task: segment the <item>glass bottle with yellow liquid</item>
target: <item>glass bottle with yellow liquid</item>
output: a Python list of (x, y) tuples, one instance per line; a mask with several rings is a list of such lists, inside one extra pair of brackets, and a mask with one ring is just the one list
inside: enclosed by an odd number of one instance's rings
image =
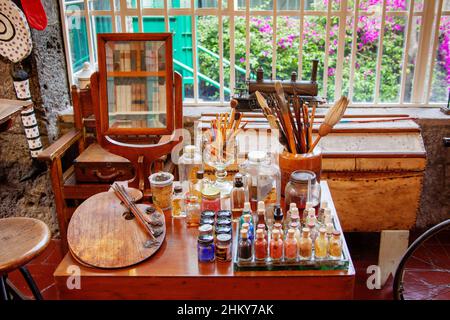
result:
[(316, 259), (321, 260), (327, 258), (328, 248), (328, 240), (326, 237), (326, 229), (324, 228), (320, 228), (318, 237), (316, 239), (314, 244), (315, 256)]

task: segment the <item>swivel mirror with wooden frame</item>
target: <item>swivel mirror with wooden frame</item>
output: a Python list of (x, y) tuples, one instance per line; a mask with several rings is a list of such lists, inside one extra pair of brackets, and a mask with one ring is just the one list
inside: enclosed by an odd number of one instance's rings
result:
[(159, 135), (170, 134), (173, 129), (173, 75), (172, 52), (172, 39), (169, 33), (141, 34), (99, 34), (98, 39), (100, 94), (99, 100), (100, 104), (101, 130), (103, 134), (116, 136), (125, 135)]

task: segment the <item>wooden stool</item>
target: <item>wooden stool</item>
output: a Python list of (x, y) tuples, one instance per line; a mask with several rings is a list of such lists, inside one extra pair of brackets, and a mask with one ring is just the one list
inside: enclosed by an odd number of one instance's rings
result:
[(50, 230), (44, 222), (36, 219), (21, 217), (8, 218), (0, 219), (0, 300), (9, 300), (11, 296), (16, 299), (23, 299), (24, 297), (10, 282), (7, 278), (9, 272), (19, 269), (27, 284), (31, 290), (36, 300), (42, 300), (42, 296), (31, 275), (25, 265), (44, 251), (50, 240)]

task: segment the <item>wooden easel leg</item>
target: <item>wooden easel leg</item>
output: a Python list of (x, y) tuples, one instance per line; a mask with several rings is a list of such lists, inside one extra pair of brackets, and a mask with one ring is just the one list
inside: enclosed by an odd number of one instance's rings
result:
[(380, 275), (381, 283), (381, 287), (383, 287), (387, 280), (390, 274), (394, 274), (399, 262), (403, 255), (406, 251), (408, 247), (409, 235), (409, 230), (383, 230), (381, 234), (378, 264), (380, 268), (381, 276)]

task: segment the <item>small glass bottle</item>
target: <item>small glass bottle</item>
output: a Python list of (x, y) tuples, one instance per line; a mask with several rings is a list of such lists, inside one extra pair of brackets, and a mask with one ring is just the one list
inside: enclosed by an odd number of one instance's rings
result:
[(342, 254), (342, 243), (341, 236), (340, 232), (335, 230), (332, 235), (329, 245), (329, 252), (330, 258), (335, 259), (340, 259)]
[(203, 188), (202, 195), (201, 207), (202, 211), (209, 210), (216, 212), (220, 210), (221, 210), (220, 191), (219, 189), (211, 185), (207, 185), (209, 186)]
[[(292, 210), (294, 210), (294, 208), (297, 208), (296, 203), (293, 203), (293, 202), (289, 204), (289, 208), (287, 209), (286, 210), (286, 215), (284, 221), (284, 226), (287, 227), (288, 227), (291, 221), (291, 218)], [(298, 213), (298, 208), (297, 211)]]
[(274, 213), (274, 220), (275, 224), (278, 223), (282, 224), (283, 222), (283, 212), (280, 206), (275, 206)]
[(241, 229), (240, 234), (240, 239), (238, 245), (238, 255), (239, 261), (250, 261), (252, 258), (252, 244), (248, 238), (248, 230), (246, 229)]
[(232, 212), (236, 215), (240, 215), (242, 212), (244, 208), (245, 198), (246, 200), (246, 194), (245, 196), (246, 191), (244, 187), (243, 178), (241, 174), (237, 173), (234, 178), (234, 185), (231, 191), (231, 208)]
[(300, 241), (301, 236), (300, 225), (298, 222), (291, 222), (290, 227), (289, 225), (289, 229), (293, 229), (295, 232), (295, 237), (297, 240), (297, 242)]
[(249, 231), (248, 233), (248, 237), (252, 242), (254, 239), (255, 230), (254, 232), (254, 226), (251, 220), (251, 216), (249, 214), (245, 214), (247, 215), (244, 215), (244, 224), (248, 224), (248, 229)]
[(311, 259), (312, 253), (312, 244), (313, 242), (310, 236), (310, 230), (307, 228), (303, 228), (302, 231), (302, 236), (299, 242), (298, 241), (299, 253), (300, 259), (306, 260), (307, 259)]
[(294, 208), (293, 213), (291, 215), (290, 223), (296, 222), (300, 224), (300, 219), (297, 208)]
[(264, 225), (264, 226), (267, 231), (267, 226), (265, 216), (266, 211), (265, 210), (265, 205), (263, 201), (259, 201), (257, 207), (257, 224), (260, 225)]
[(181, 218), (186, 216), (186, 214), (184, 210), (184, 203), (183, 190), (182, 186), (175, 186), (173, 195), (172, 200), (172, 217), (175, 218)]
[(324, 228), (320, 228), (319, 230), (319, 234), (314, 243), (315, 258), (321, 260), (321, 259), (325, 259), (327, 257), (328, 247), (328, 240), (326, 237), (326, 229)]
[(206, 180), (204, 177), (204, 173), (202, 170), (198, 170), (195, 174), (195, 177), (191, 178), (189, 182), (189, 194), (197, 196), (199, 203), (201, 203), (201, 201), (202, 191), (206, 184), (207, 185)]
[(198, 227), (200, 223), (201, 212), (200, 205), (198, 202), (198, 198), (196, 196), (190, 195), (192, 196), (189, 196), (188, 202), (186, 206), (186, 223), (187, 227)]
[(198, 237), (197, 249), (198, 257), (198, 261), (201, 262), (213, 262), (215, 259), (215, 251), (214, 240), (212, 235), (202, 235)]
[(306, 226), (310, 231), (310, 236), (313, 241), (315, 241), (317, 237), (318, 230), (316, 226), (312, 221), (311, 223), (310, 223)]
[(326, 236), (329, 241), (330, 241), (330, 240), (332, 236), (334, 231), (335, 231), (334, 226), (331, 222), (327, 223), (325, 227), (326, 231)]
[(250, 216), (252, 215), (251, 206), (250, 202), (245, 202), (244, 204), (244, 208), (241, 215), (239, 222), (240, 227), (244, 222), (244, 215), (249, 214)]
[(324, 214), (323, 225), (326, 226), (326, 224), (331, 223), (333, 223), (333, 219), (331, 214), (331, 210), (330, 208), (326, 208), (324, 211)]
[(306, 204), (302, 214), (301, 221), (303, 225), (307, 225), (307, 218), (309, 213), (309, 209), (312, 208), (312, 202), (306, 202)]
[(274, 261), (278, 261), (282, 259), (283, 255), (283, 240), (281, 239), (279, 230), (275, 229), (272, 233), (272, 238), (270, 242), (270, 258)]
[(267, 242), (268, 237), (267, 226), (263, 224), (258, 224), (257, 226), (257, 230), (262, 230), (264, 235), (264, 237), (266, 240)]
[(266, 259), (268, 254), (268, 250), (267, 239), (265, 238), (263, 229), (258, 229), (256, 232), (256, 239), (254, 245), (255, 255), (255, 259), (258, 260), (264, 260)]
[(180, 182), (184, 185), (195, 178), (196, 172), (201, 169), (202, 163), (202, 157), (194, 145), (186, 145), (183, 149), (183, 155), (178, 159), (179, 178)]
[(216, 237), (216, 255), (217, 261), (231, 261), (231, 235), (229, 234), (218, 234)]
[(297, 252), (298, 248), (297, 244), (297, 240), (295, 237), (295, 230), (293, 229), (289, 229), (287, 233), (287, 235), (284, 246), (285, 255), (285, 259), (291, 261), (295, 261), (297, 257)]
[(319, 225), (317, 219), (314, 208), (310, 208), (309, 210), (308, 208), (308, 215), (306, 219), (306, 223), (308, 226), (312, 223), (317, 226)]
[(328, 207), (328, 202), (324, 200), (322, 201), (321, 202), (318, 217), (318, 219), (319, 223), (324, 224), (325, 213), (325, 209), (329, 208)]
[(272, 230), (272, 234), (275, 230), (278, 230), (279, 234), (281, 239), (285, 238), (284, 237), (283, 227), (281, 223), (275, 223)]

